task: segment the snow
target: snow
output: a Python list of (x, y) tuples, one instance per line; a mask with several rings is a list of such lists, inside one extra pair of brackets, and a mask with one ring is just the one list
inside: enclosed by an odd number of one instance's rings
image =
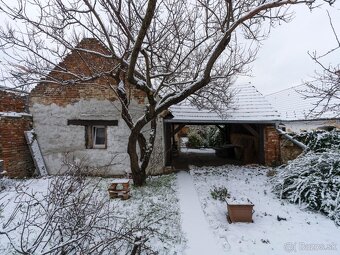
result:
[(128, 179), (122, 179), (114, 178), (116, 179), (111, 179), (112, 184), (113, 183), (122, 184), (129, 183), (130, 180)]
[(188, 148), (184, 147), (186, 148), (180, 148), (180, 150), (182, 153), (189, 154), (215, 154), (215, 150), (211, 148), (199, 148), (201, 149)]
[(303, 156), (291, 161), (286, 165), (277, 169), (277, 174), (272, 178), (273, 190), (279, 197), (286, 199), (291, 202), (300, 204), (302, 203), (308, 208), (322, 212), (333, 220), (336, 224), (340, 226), (340, 201), (338, 201), (340, 189), (340, 150), (334, 149), (326, 149), (321, 152), (309, 152)]
[[(279, 199), (271, 192), (272, 185), (266, 175), (268, 168), (256, 166), (233, 166), (229, 165), (220, 167), (192, 167), (191, 172), (197, 193), (199, 197), (205, 216), (214, 232), (215, 238), (221, 242), (225, 250), (225, 254), (274, 254), (278, 255), (293, 252), (299, 254), (308, 254), (311, 250), (307, 249), (314, 249), (312, 254), (339, 254), (340, 240), (340, 228), (335, 225), (333, 221), (318, 213), (310, 211), (298, 206)], [(226, 219), (226, 203), (211, 198), (210, 191), (213, 187), (226, 187), (231, 197), (239, 198), (248, 197), (254, 205), (253, 223), (235, 223), (229, 224)]]
[[(307, 94), (303, 92), (309, 89), (306, 85), (299, 85), (281, 91), (270, 94), (264, 97), (277, 109), (281, 116), (281, 120), (305, 120), (326, 119), (330, 119), (334, 118), (338, 116), (338, 112), (334, 110), (329, 110), (324, 112), (320, 115), (317, 114), (324, 109), (322, 108), (324, 101), (321, 105), (315, 106), (320, 98), (315, 97), (305, 98), (303, 94)], [(335, 105), (339, 105), (340, 99), (334, 96), (329, 103), (330, 106)]]
[(187, 245), (187, 249), (185, 251), (186, 255), (208, 254), (221, 255), (225, 253), (215, 239), (202, 211), (193, 183), (192, 178), (187, 172), (182, 171), (178, 173), (179, 198), (182, 221), (182, 227), (188, 241)]
[(253, 204), (250, 200), (249, 198), (243, 197), (233, 197), (231, 198), (226, 200), (227, 204), (232, 205), (236, 204), (240, 204), (253, 205)]
[(223, 121), (226, 122), (230, 121), (261, 122), (272, 122), (280, 119), (280, 115), (273, 107), (255, 87), (246, 83), (245, 85), (233, 85), (232, 88), (235, 91), (232, 103), (228, 108), (223, 111), (223, 118), (219, 113), (206, 109), (199, 109), (195, 106), (182, 104), (178, 104), (170, 107), (170, 111), (174, 117), (165, 121), (170, 122), (184, 122), (191, 121), (196, 123), (205, 122), (219, 122)]
[(24, 112), (0, 112), (0, 117), (8, 117), (19, 118), (25, 116), (32, 117), (32, 115)]
[[(149, 178), (145, 187), (138, 188), (131, 186), (132, 197), (125, 201), (114, 199), (110, 201), (114, 215), (137, 221), (145, 215), (151, 214), (158, 233), (167, 235), (156, 236), (148, 240), (149, 245), (161, 254), (187, 255), (224, 254), (266, 254), (285, 255), (289, 253), (302, 254), (339, 254), (340, 240), (340, 228), (335, 225), (333, 221), (321, 214), (279, 199), (272, 191), (272, 183), (266, 174), (270, 168), (253, 165), (241, 166), (226, 165), (217, 167), (191, 167), (190, 174), (186, 172), (175, 174)], [(49, 176), (40, 179), (20, 180), (9, 180), (4, 190), (0, 191), (0, 204), (8, 205), (3, 210), (1, 222), (4, 224), (15, 208), (16, 191), (13, 187), (19, 185), (28, 189), (33, 193), (43, 193), (47, 191), (49, 183), (56, 177)], [(231, 200), (242, 200), (249, 199), (254, 205), (253, 223), (235, 223), (229, 224), (226, 218), (227, 208), (226, 203), (212, 198), (211, 191), (215, 187), (226, 187)], [(108, 197), (107, 189), (111, 182), (117, 180), (110, 178), (88, 178), (92, 180), (99, 181), (97, 197)], [(0, 254), (9, 254), (5, 236), (0, 237)], [(13, 238), (19, 240), (19, 234)], [(137, 231), (134, 236), (141, 235)], [(0, 230), (4, 227), (1, 223)]]
[[(134, 224), (140, 221), (148, 227), (154, 229), (154, 235), (147, 240), (147, 244), (160, 255), (182, 254), (185, 246), (185, 239), (181, 230), (181, 226), (179, 210), (179, 204), (176, 192), (177, 187), (175, 174), (174, 175), (161, 176), (148, 178), (146, 186), (139, 188), (132, 186), (130, 192), (132, 196), (129, 200), (110, 199), (107, 190), (111, 182), (117, 180), (110, 178), (97, 178), (92, 177), (86, 179), (96, 183), (97, 191), (93, 198), (95, 201), (102, 198), (108, 199), (112, 210), (111, 214), (114, 219), (116, 217), (129, 220), (129, 224)], [(25, 180), (13, 180), (14, 184), (10, 185), (3, 191), (0, 190), (0, 204), (6, 205), (2, 214), (0, 209), (1, 224), (0, 225), (0, 234), (6, 222), (11, 215), (19, 201), (16, 199), (17, 195), (15, 187), (20, 187), (27, 189), (28, 193), (36, 194), (37, 196), (46, 194), (49, 185), (55, 176), (42, 177), (44, 178)], [(11, 249), (8, 245), (7, 237), (0, 235), (0, 254), (10, 254)], [(20, 239), (20, 232), (16, 232), (12, 237), (14, 241), (18, 243)], [(35, 232), (31, 232), (29, 237), (34, 239)], [(134, 234), (137, 236), (142, 233), (138, 230)], [(126, 254), (123, 249), (118, 255)], [(112, 254), (109, 250), (106, 254)], [(18, 214), (15, 218), (19, 218)]]
[(118, 89), (122, 94), (126, 94), (125, 85), (124, 87), (124, 82), (122, 81), (120, 81), (118, 85)]

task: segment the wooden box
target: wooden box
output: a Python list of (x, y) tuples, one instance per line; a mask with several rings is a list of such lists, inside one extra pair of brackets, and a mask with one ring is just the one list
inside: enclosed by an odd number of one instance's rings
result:
[(228, 214), (227, 218), (229, 223), (238, 222), (253, 222), (252, 216), (253, 212), (253, 209), (254, 205), (252, 204), (231, 204), (227, 203), (227, 208)]

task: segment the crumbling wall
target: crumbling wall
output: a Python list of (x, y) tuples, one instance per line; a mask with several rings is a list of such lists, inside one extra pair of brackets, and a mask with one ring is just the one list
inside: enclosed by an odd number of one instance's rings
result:
[[(30, 97), (30, 111), (33, 116), (34, 128), (48, 172), (56, 175), (64, 170), (65, 160), (74, 160), (92, 169), (90, 174), (104, 176), (123, 175), (130, 170), (129, 157), (127, 153), (127, 144), (130, 131), (121, 115), (121, 105), (112, 87), (118, 86), (113, 78), (108, 76), (83, 83), (66, 82), (73, 78), (53, 70), (49, 76), (56, 80), (60, 80), (59, 84), (45, 81), (37, 85), (32, 91)], [(86, 76), (93, 73), (111, 70), (115, 65), (113, 60), (82, 52), (72, 51), (60, 65), (81, 76)], [(107, 126), (107, 144), (106, 149), (86, 149), (85, 126), (77, 125), (68, 125), (68, 120), (76, 120), (118, 120), (118, 126)], [(131, 100), (129, 108), (134, 119), (142, 115), (145, 108), (145, 93), (139, 90), (128, 88), (127, 92)], [(156, 152), (163, 151), (162, 130), (162, 121), (159, 119), (155, 147), (155, 154), (152, 158), (149, 171), (154, 174), (160, 172), (164, 162), (163, 157), (159, 160), (162, 155)], [(78, 47), (99, 51), (106, 55), (106, 49), (94, 39), (84, 39)], [(147, 136), (150, 128), (146, 126), (145, 131)]]
[(17, 93), (13, 93), (0, 90), (0, 159), (3, 160), (3, 169), (9, 177), (19, 177), (19, 178), (31, 176), (34, 171), (34, 166), (29, 149), (25, 140), (24, 131), (30, 130), (32, 127), (32, 117), (26, 112), (26, 98)]
[(18, 93), (9, 92), (2, 90), (0, 90), (0, 112), (16, 112), (18, 113), (27, 111), (27, 104), (26, 100), (27, 100), (26, 96), (23, 96)]
[(280, 136), (276, 129), (274, 125), (269, 125), (264, 127), (264, 151), (265, 165), (272, 166), (276, 166), (281, 164), (280, 145)]
[(304, 150), (298, 146), (279, 134), (274, 126), (266, 126), (264, 129), (264, 136), (265, 158), (265, 164), (269, 166), (277, 166), (282, 164), (286, 164), (290, 160), (292, 160), (299, 156)]
[(282, 164), (286, 164), (288, 161), (296, 159), (303, 151), (303, 149), (299, 147), (292, 142), (282, 136), (281, 135), (280, 146), (281, 162)]

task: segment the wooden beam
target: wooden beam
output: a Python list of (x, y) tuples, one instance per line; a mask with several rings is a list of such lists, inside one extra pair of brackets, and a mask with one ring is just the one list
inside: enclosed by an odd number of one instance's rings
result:
[(257, 138), (259, 138), (259, 133), (253, 128), (248, 124), (242, 124), (251, 134)]
[(165, 123), (165, 121), (163, 125), (164, 143), (165, 163), (165, 166), (171, 166), (172, 164), (172, 151), (171, 142), (172, 138), (171, 129), (171, 123)]
[(225, 130), (224, 129), (224, 127), (220, 127), (219, 125), (214, 125), (221, 131)]
[(74, 119), (70, 119), (72, 120), (67, 120), (67, 125), (73, 125), (88, 126), (92, 125), (105, 126), (117, 126), (118, 124), (118, 120), (86, 120)]
[(173, 134), (174, 132), (174, 135), (178, 133), (182, 128), (186, 126), (185, 124), (180, 124), (176, 129), (175, 127)]

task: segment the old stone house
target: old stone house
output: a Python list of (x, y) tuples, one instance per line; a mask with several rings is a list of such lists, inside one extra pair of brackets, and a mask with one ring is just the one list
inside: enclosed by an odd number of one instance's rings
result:
[(24, 132), (32, 129), (32, 118), (30, 114), (28, 114), (27, 103), (27, 95), (21, 91), (17, 90), (13, 90), (7, 91), (4, 87), (0, 87), (0, 158), (2, 171), (6, 170), (6, 175), (10, 177), (20, 177), (31, 176), (34, 171), (34, 167), (30, 152), (25, 139)]
[[(45, 81), (40, 82), (30, 93), (30, 111), (33, 116), (34, 128), (48, 172), (53, 175), (65, 171), (69, 161), (77, 162), (85, 168), (90, 167), (92, 172), (88, 174), (107, 176), (122, 175), (129, 171), (129, 158), (127, 152), (127, 142), (130, 131), (121, 116), (121, 105), (113, 88), (117, 88), (116, 81), (108, 75), (86, 82), (72, 83), (74, 77), (61, 71), (67, 69), (69, 73), (73, 73), (80, 77), (93, 76), (105, 72), (110, 72), (117, 63), (112, 60), (90, 52), (95, 51), (103, 54), (109, 54), (108, 50), (96, 40), (87, 38), (82, 40), (48, 76)], [(162, 150), (162, 126), (160, 121), (156, 138), (156, 147), (149, 170), (153, 173), (159, 173), (163, 165)], [(127, 93), (131, 99), (129, 108), (135, 117), (139, 117), (144, 105), (145, 95), (140, 91), (130, 88)], [(86, 49), (88, 52), (76, 50), (77, 48)]]
[[(10, 176), (30, 176), (33, 166), (23, 132), (32, 128), (32, 115), (35, 137), (39, 144), (42, 156), (49, 174), (57, 174), (62, 173), (70, 167), (79, 166), (84, 170), (91, 169), (87, 174), (105, 176), (119, 176), (130, 172), (129, 159), (127, 152), (127, 142), (130, 131), (121, 115), (121, 105), (117, 96), (117, 87), (116, 80), (109, 75), (99, 75), (103, 73), (109, 73), (117, 63), (111, 58), (104, 58), (110, 52), (97, 39), (85, 38), (67, 55), (57, 67), (32, 90), (29, 96), (30, 115), (25, 107), (24, 97), (14, 93), (2, 92), (0, 114), (0, 159), (4, 158), (4, 167)], [(270, 103), (252, 85), (237, 85), (232, 105), (227, 108), (224, 117), (210, 111), (189, 106), (177, 105), (170, 108), (168, 114), (159, 117), (154, 151), (148, 169), (148, 174), (161, 174), (173, 169), (175, 154), (173, 149), (175, 145), (175, 136), (184, 126), (197, 125), (219, 125), (225, 128), (226, 134), (227, 150), (233, 150), (243, 164), (256, 163), (270, 165), (277, 165), (291, 157), (295, 157), (301, 150), (288, 156), (283, 152), (291, 150), (294, 145), (284, 142), (284, 138), (276, 131), (276, 126), (280, 119), (280, 115)], [(141, 116), (145, 106), (146, 99), (144, 93), (125, 84), (125, 88), (131, 101), (129, 107), (134, 118)], [(75, 82), (75, 80), (90, 76), (97, 78)]]

